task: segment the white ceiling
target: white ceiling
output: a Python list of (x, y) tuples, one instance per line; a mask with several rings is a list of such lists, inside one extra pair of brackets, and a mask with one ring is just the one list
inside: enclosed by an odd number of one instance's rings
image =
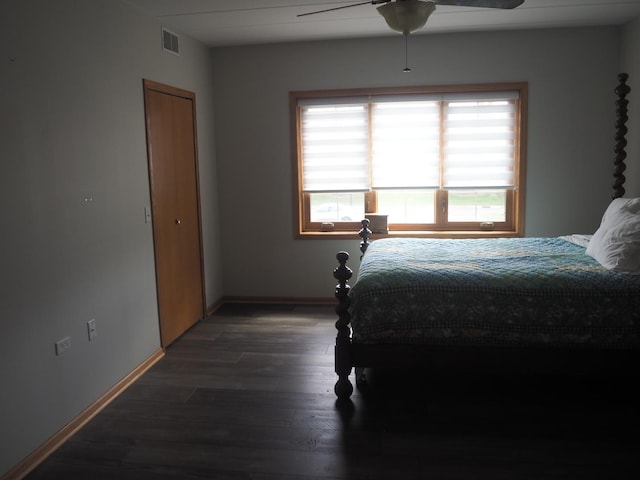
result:
[[(363, 0), (122, 0), (156, 18), (167, 28), (196, 39), (210, 46), (222, 46), (395, 35), (400, 34), (390, 30), (373, 5), (363, 5), (315, 15), (296, 17), (302, 13), (356, 3)], [(620, 25), (640, 16), (640, 0), (525, 0), (524, 4), (514, 10), (438, 6), (424, 28), (413, 34), (422, 34), (448, 32), (606, 25)]]

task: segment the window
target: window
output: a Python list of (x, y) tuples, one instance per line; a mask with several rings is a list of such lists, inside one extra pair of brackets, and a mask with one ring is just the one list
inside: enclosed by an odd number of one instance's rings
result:
[(301, 236), (352, 233), (360, 228), (360, 220), (368, 213), (387, 215), (390, 235), (455, 236), (523, 236), (525, 122), (526, 116), (527, 84), (513, 84), (311, 92), (294, 92), (290, 93), (295, 144), (294, 165), (298, 231)]

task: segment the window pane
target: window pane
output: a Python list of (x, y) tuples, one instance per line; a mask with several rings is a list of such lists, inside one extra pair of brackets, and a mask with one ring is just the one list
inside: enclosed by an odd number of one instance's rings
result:
[(435, 223), (434, 205), (435, 201), (435, 190), (384, 190), (378, 191), (377, 197), (378, 205), (378, 213), (387, 214), (389, 224), (396, 223)]
[(502, 222), (506, 221), (506, 190), (470, 190), (448, 192), (448, 221), (453, 222)]
[(310, 204), (311, 216), (310, 220), (313, 222), (359, 221), (364, 218), (364, 193), (318, 193), (316, 194), (310, 194)]

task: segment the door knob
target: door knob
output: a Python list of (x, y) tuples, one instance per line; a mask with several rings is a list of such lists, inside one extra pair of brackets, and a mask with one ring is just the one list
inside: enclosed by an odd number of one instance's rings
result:
[(180, 219), (176, 219), (175, 223), (178, 225), (181, 224), (181, 220)]

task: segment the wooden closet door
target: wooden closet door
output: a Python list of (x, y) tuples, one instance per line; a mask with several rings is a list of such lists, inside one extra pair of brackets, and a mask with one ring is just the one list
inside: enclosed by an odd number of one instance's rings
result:
[(158, 303), (162, 346), (166, 347), (204, 316), (204, 297), (197, 168), (194, 94), (145, 81), (145, 103), (155, 256)]

